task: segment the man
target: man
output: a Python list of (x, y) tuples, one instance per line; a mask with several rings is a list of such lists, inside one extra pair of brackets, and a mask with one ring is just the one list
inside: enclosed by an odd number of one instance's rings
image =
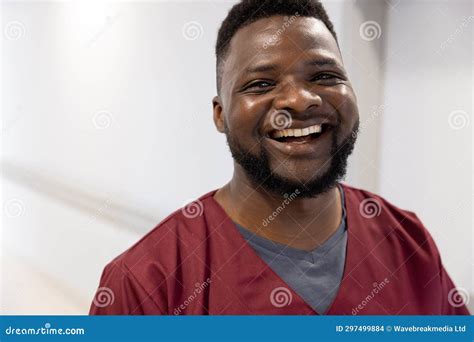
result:
[(356, 98), (344, 67), (333, 26), (321, 4), (315, 0), (267, 1), (244, 0), (232, 8), (219, 30), (216, 47), (218, 96), (213, 99), (214, 121), (218, 131), (225, 134), (234, 160), (234, 174), (230, 182), (216, 191), (212, 191), (168, 217), (137, 243), (106, 266), (90, 312), (94, 314), (212, 314), (365, 314), (422, 315), (469, 314), (442, 264), (437, 249), (429, 234), (414, 213), (400, 209), (375, 194), (340, 183), (346, 172), (347, 159), (353, 149), (357, 137), (359, 120)]

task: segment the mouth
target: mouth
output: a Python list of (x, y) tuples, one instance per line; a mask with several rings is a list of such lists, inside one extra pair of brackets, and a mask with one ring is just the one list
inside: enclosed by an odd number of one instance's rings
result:
[(318, 140), (329, 131), (332, 129), (332, 126), (325, 124), (321, 124), (319, 125), (314, 125), (304, 128), (286, 129), (273, 131), (269, 136), (269, 138), (280, 143), (293, 144), (303, 144)]

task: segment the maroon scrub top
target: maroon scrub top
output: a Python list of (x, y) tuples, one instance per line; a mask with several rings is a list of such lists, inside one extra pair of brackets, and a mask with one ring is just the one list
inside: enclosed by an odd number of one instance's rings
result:
[[(92, 315), (317, 315), (315, 311), (274, 272), (256, 253), (241, 235), (231, 219), (213, 197), (215, 190), (204, 195), (190, 205), (171, 214), (133, 246), (109, 263), (104, 269), (99, 286), (90, 309)], [(325, 314), (332, 315), (460, 315), (469, 314), (463, 302), (461, 291), (457, 291), (441, 262), (439, 253), (431, 236), (414, 213), (398, 208), (377, 195), (342, 183), (346, 198), (348, 238), (344, 273), (337, 295)]]

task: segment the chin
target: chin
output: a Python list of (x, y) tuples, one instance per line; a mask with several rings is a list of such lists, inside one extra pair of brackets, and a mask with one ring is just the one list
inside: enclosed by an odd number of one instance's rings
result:
[[(279, 177), (295, 183), (301, 184), (305, 184), (315, 180), (321, 177), (327, 173), (330, 167), (331, 162), (327, 161), (326, 162), (316, 163), (312, 162), (309, 166), (307, 162), (303, 164), (299, 163), (291, 165), (282, 164), (279, 168), (273, 170), (274, 174)], [(284, 168), (286, 172), (282, 172)]]

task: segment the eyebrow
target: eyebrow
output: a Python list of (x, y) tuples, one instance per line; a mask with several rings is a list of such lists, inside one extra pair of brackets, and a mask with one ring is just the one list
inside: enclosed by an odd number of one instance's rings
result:
[(246, 73), (257, 73), (261, 72), (274, 71), (278, 69), (278, 65), (274, 64), (265, 64), (261, 65), (253, 67), (248, 67), (245, 69)]
[[(263, 64), (253, 67), (247, 67), (245, 70), (246, 73), (251, 73), (249, 74), (256, 73), (265, 72), (278, 70), (279, 66), (276, 64)], [(332, 66), (339, 67), (339, 65), (335, 60), (327, 58), (320, 58), (318, 59), (314, 59), (309, 61), (305, 63), (305, 65), (310, 66)]]
[(304, 64), (311, 66), (334, 66), (339, 67), (339, 63), (338, 63), (333, 59), (325, 58), (321, 58), (323, 59), (315, 59), (311, 60)]

